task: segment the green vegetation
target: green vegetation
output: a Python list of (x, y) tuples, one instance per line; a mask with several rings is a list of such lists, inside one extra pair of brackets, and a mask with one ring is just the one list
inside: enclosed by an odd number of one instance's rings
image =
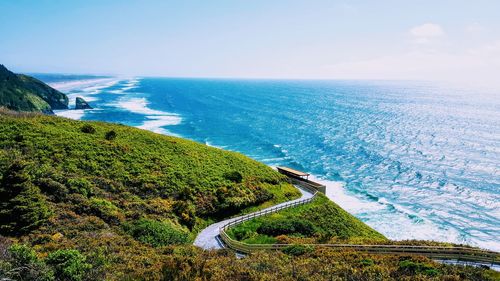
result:
[(42, 82), (30, 76), (12, 73), (0, 63), (0, 107), (5, 107), (12, 110), (27, 111), (34, 111), (38, 112), (51, 113), (53, 109), (68, 109), (68, 99), (66, 95), (54, 89)]
[[(162, 272), (164, 280), (213, 280), (217, 281), (232, 280), (315, 280), (319, 281), (342, 280), (358, 281), (377, 280), (420, 280), (475, 280), (479, 281), (498, 280), (500, 273), (494, 271), (477, 268), (452, 266), (437, 263), (426, 258), (410, 256), (380, 256), (348, 251), (341, 252), (328, 249), (311, 250), (299, 245), (290, 249), (288, 254), (277, 252), (258, 252), (241, 259), (236, 259), (232, 253), (225, 251), (212, 252), (182, 251), (177, 250), (167, 258)], [(408, 265), (411, 264), (417, 264), (417, 268)]]
[[(79, 251), (72, 249), (58, 250), (45, 257), (38, 256), (32, 248), (22, 244), (6, 245), (4, 240), (0, 239), (0, 276), (20, 280), (39, 280), (43, 281), (60, 280), (123, 280), (163, 280), (167, 281), (202, 280), (222, 281), (231, 280), (255, 281), (260, 280), (278, 281), (285, 280), (351, 280), (355, 281), (376, 280), (455, 280), (488, 281), (500, 280), (500, 273), (482, 268), (452, 266), (437, 263), (426, 258), (411, 256), (381, 256), (349, 251), (334, 251), (330, 249), (312, 249), (302, 246), (290, 246), (286, 253), (276, 252), (258, 252), (243, 258), (236, 258), (233, 252), (227, 250), (205, 251), (189, 246), (166, 247), (156, 256), (146, 252), (136, 252), (142, 256), (141, 261), (148, 267), (147, 271), (137, 273), (137, 269), (130, 267), (124, 269), (115, 265), (111, 268), (98, 250), (91, 256), (85, 256)], [(96, 265), (109, 268), (112, 272), (106, 276), (96, 269)]]
[(149, 244), (155, 247), (165, 246), (170, 245), (183, 244), (188, 242), (188, 233), (182, 229), (174, 225), (168, 221), (164, 222), (154, 221), (152, 220), (142, 219), (125, 226), (126, 231), (138, 240), (144, 243)]
[[(296, 198), (301, 194), (283, 176), (264, 165), (237, 153), (225, 151), (179, 138), (165, 136), (125, 126), (96, 122), (83, 122), (33, 113), (17, 113), (4, 110), (0, 114), (0, 234), (33, 247), (39, 257), (45, 257), (43, 265), (59, 277), (68, 274), (67, 280), (80, 280), (83, 276), (101, 274), (107, 278), (120, 279), (126, 276), (140, 276), (147, 279), (148, 274), (158, 276), (163, 262), (165, 247), (191, 243), (198, 231), (210, 223), (224, 217)], [(78, 250), (86, 259), (73, 252), (57, 252), (66, 249)]]
[(3, 174), (0, 187), (0, 232), (7, 234), (23, 234), (37, 227), (48, 219), (50, 214), (49, 207), (41, 193), (40, 189), (31, 182), (30, 177), (25, 169), (26, 163), (22, 161), (14, 161), (6, 170)]
[(498, 273), (485, 269), (442, 265), (422, 257), (380, 256), (348, 251), (340, 252), (333, 249), (317, 249), (299, 244), (326, 241), (387, 241), (384, 237), (350, 215), (320, 194), (312, 203), (247, 222), (231, 230), (231, 234), (249, 243), (292, 243), (281, 252), (258, 252), (239, 260), (230, 250), (205, 251), (189, 245), (199, 230), (219, 218), (250, 211), (298, 197), (300, 193), (288, 183), (286, 178), (268, 167), (237, 153), (225, 151), (182, 139), (160, 135), (124, 126), (97, 122), (82, 122), (32, 113), (17, 113), (0, 111), (0, 279), (53, 281), (58, 280), (86, 281), (91, 280), (313, 280), (405, 280), (498, 280)]
[(88, 270), (92, 268), (91, 264), (86, 263), (86, 257), (77, 250), (68, 249), (70, 250), (58, 250), (49, 254), (45, 262), (54, 269), (54, 274), (59, 278), (64, 280), (79, 281), (84, 279)]
[(372, 243), (388, 241), (385, 237), (369, 227), (331, 201), (322, 194), (318, 194), (311, 203), (279, 211), (279, 212), (253, 219), (231, 228), (227, 231), (228, 235), (234, 239), (246, 242), (252, 244), (291, 243), (361, 243), (368, 242)]

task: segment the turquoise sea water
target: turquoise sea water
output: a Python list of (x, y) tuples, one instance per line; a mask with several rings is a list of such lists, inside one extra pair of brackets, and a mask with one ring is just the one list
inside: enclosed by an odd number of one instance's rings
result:
[(271, 166), (285, 165), (309, 172), (328, 185), (328, 196), (340, 205), (388, 237), (395, 239), (427, 239), (465, 243), (500, 251), (500, 97), (499, 92), (457, 89), (424, 82), (360, 81), (305, 81), (231, 80), (57, 76), (44, 75), (39, 77), (70, 95), (70, 99), (81, 95), (96, 109), (86, 111), (70, 110), (57, 112), (58, 115), (85, 120), (99, 120), (127, 124), (160, 133), (176, 135), (221, 148), (237, 151)]

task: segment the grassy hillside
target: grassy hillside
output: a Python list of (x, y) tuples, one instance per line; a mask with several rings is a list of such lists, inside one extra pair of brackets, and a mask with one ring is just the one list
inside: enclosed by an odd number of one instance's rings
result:
[[(266, 166), (237, 153), (225, 151), (183, 139), (165, 136), (125, 126), (96, 122), (82, 122), (46, 115), (4, 112), (0, 116), (0, 234), (35, 247), (42, 256), (60, 249), (73, 248), (97, 260), (94, 255), (104, 255), (115, 270), (131, 268), (141, 271), (155, 263), (155, 258), (164, 246), (190, 243), (199, 229), (222, 216), (228, 216), (261, 205), (268, 205), (298, 197), (300, 193), (287, 182), (285, 177)], [(101, 253), (95, 249), (111, 252)]]
[(13, 73), (0, 64), (0, 106), (13, 110), (24, 111), (34, 111), (38, 112), (51, 113), (53, 109), (64, 109), (68, 108), (68, 99), (66, 95), (54, 89), (42, 82), (32, 77)]
[(311, 203), (304, 205), (279, 211), (279, 212), (253, 219), (229, 229), (227, 233), (234, 239), (253, 244), (284, 243), (365, 243), (384, 242), (388, 240), (381, 234), (377, 232), (341, 208), (322, 194), (318, 194)]

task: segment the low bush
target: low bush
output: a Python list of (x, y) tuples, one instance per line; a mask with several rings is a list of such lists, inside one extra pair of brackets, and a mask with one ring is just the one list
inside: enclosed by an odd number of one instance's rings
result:
[(227, 173), (223, 176), (227, 179), (233, 182), (237, 183), (241, 183), (243, 179), (243, 177), (240, 172), (236, 171), (232, 171), (232, 172)]
[(68, 193), (68, 190), (65, 185), (54, 180), (50, 178), (42, 178), (36, 181), (37, 186), (39, 186), (42, 192), (50, 196), (53, 196), (54, 201), (59, 201), (63, 200)]
[(288, 255), (297, 256), (299, 256), (313, 251), (314, 250), (312, 247), (303, 245), (292, 245), (283, 249), (283, 252)]
[(89, 134), (93, 134), (97, 131), (96, 130), (93, 126), (89, 124), (86, 124), (82, 126), (80, 130), (81, 130), (81, 132)]
[(294, 234), (298, 234), (307, 236), (311, 235), (315, 232), (315, 228), (311, 222), (305, 220), (295, 219), (297, 220), (287, 219), (270, 219), (264, 221), (257, 229), (257, 233), (267, 235), (274, 236)]
[(124, 219), (124, 215), (123, 215), (121, 210), (112, 203), (105, 199), (92, 197), (89, 201), (90, 201), (91, 214), (95, 215), (103, 220), (108, 223), (118, 223)]
[(430, 276), (436, 276), (440, 273), (438, 269), (433, 266), (433, 265), (428, 263), (410, 260), (403, 260), (399, 262), (399, 269), (403, 274), (408, 275), (422, 274)]
[(23, 244), (14, 244), (9, 247), (8, 251), (10, 255), (6, 262), (7, 262), (4, 266), (5, 271), (3, 274), (0, 268), (0, 276), (12, 278), (14, 280), (26, 280), (49, 281), (54, 280), (54, 275), (52, 270), (41, 260), (37, 256), (34, 250), (28, 246)]
[(105, 137), (105, 139), (110, 141), (115, 139), (117, 137), (117, 133), (113, 130), (106, 132)]
[(188, 242), (188, 232), (183, 230), (172, 223), (168, 221), (157, 221), (145, 219), (141, 219), (133, 223), (124, 225), (125, 230), (136, 239), (142, 242), (156, 247), (180, 244), (184, 244)]
[(90, 197), (93, 193), (93, 188), (91, 183), (87, 180), (83, 178), (72, 178), (67, 181), (69, 191), (72, 192), (80, 194), (86, 197)]
[[(233, 238), (244, 242), (251, 243), (256, 240), (251, 238), (261, 235), (270, 236), (276, 238), (281, 237), (277, 240), (286, 244), (293, 243), (297, 244), (302, 243), (386, 243), (389, 242), (383, 235), (377, 232), (341, 208), (322, 194), (318, 194), (310, 203), (282, 210), (270, 215), (260, 217), (250, 220), (231, 228), (227, 233)], [(236, 237), (235, 233), (245, 233), (245, 236)]]
[(80, 281), (84, 279), (88, 271), (92, 268), (91, 264), (86, 263), (86, 257), (77, 250), (68, 249), (66, 250), (58, 250), (49, 254), (47, 258), (46, 263), (51, 266), (54, 270), (55, 276), (60, 280)]
[(28, 264), (36, 263), (38, 260), (36, 253), (31, 248), (26, 245), (22, 244), (14, 244), (9, 248), (9, 252), (13, 261), (13, 266), (18, 267)]

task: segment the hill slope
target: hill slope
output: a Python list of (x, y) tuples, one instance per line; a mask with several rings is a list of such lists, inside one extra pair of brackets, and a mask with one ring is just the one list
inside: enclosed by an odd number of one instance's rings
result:
[[(237, 153), (225, 151), (178, 138), (165, 136), (125, 126), (95, 122), (83, 122), (48, 116), (34, 115), (19, 117), (2, 114), (0, 118), (0, 174), (13, 185), (12, 173), (25, 174), (28, 181), (39, 188), (49, 204), (62, 206), (70, 202), (79, 207), (99, 198), (113, 205), (119, 215), (115, 217), (101, 216), (104, 221), (112, 224), (133, 217), (149, 216), (160, 219), (168, 218), (191, 229), (201, 223), (200, 219), (236, 213), (248, 207), (275, 200), (279, 201), (298, 196), (298, 192), (287, 181), (283, 176), (264, 165)], [(70, 207), (74, 211), (83, 215), (94, 213)], [(58, 208), (53, 208), (57, 218)]]
[(232, 238), (238, 240), (251, 244), (267, 244), (280, 243), (293, 244), (308, 243), (312, 244), (331, 243), (363, 243), (384, 242), (388, 240), (385, 237), (344, 210), (322, 194), (318, 194), (311, 203), (287, 209), (265, 216), (254, 218), (226, 231)]
[(25, 75), (13, 73), (2, 65), (0, 65), (0, 106), (2, 106), (12, 110), (25, 111), (32, 111), (48, 113), (52, 113), (52, 109), (68, 109), (68, 99), (66, 95), (54, 89), (42, 82), (32, 77)]

